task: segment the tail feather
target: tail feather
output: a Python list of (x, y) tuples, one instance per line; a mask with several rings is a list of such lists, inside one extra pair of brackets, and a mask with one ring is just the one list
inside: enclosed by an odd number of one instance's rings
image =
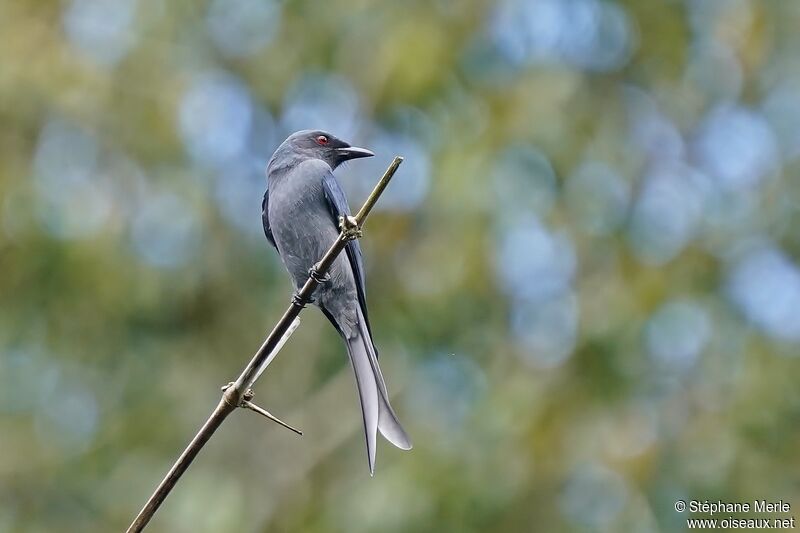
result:
[(397, 447), (404, 450), (410, 450), (412, 446), (410, 439), (403, 428), (389, 402), (389, 397), (387, 389), (378, 361), (377, 354), (362, 313), (359, 308), (359, 328), (366, 347), (369, 360), (378, 389), (379, 415), (378, 428), (383, 436), (390, 442)]
[(370, 473), (373, 474), (375, 465), (377, 432), (379, 421), (380, 404), (378, 398), (380, 396), (377, 384), (373, 376), (373, 372), (360, 334), (346, 340), (348, 351), (355, 375), (359, 398), (361, 405), (365, 434)]
[(377, 356), (362, 313), (359, 309), (359, 322), (356, 330), (352, 332), (351, 337), (346, 339), (348, 352), (355, 374), (365, 429), (367, 449), (370, 473), (374, 473), (376, 451), (377, 430), (390, 442), (399, 448), (406, 450), (411, 449), (412, 445), (408, 436), (402, 427), (389, 402), (387, 389), (377, 360)]

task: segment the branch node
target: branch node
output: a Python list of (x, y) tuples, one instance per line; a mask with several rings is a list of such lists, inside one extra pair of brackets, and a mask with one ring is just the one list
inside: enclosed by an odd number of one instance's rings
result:
[(241, 406), (251, 410), (286, 428), (292, 431), (301, 436), (303, 435), (302, 431), (292, 426), (271, 414), (271, 413), (248, 400), (242, 400)]

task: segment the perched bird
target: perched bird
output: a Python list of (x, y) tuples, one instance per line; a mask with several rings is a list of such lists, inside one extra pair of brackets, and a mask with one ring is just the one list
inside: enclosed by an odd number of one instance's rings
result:
[[(297, 289), (301, 288), (308, 278), (310, 269), (323, 255), (338, 237), (340, 221), (352, 228), (354, 224), (345, 195), (333, 172), (341, 163), (353, 159), (374, 156), (371, 151), (353, 146), (324, 131), (304, 130), (292, 134), (277, 149), (270, 160), (267, 169), (268, 183), (262, 206), (262, 222), (267, 239), (277, 250)], [(397, 447), (406, 450), (413, 447), (390, 404), (386, 386), (378, 362), (378, 354), (372, 339), (365, 298), (365, 277), (361, 250), (357, 239), (347, 242), (344, 254), (339, 255), (329, 270), (329, 279), (317, 288), (314, 301), (345, 341), (354, 372), (363, 416), (370, 473), (374, 473), (377, 431)]]

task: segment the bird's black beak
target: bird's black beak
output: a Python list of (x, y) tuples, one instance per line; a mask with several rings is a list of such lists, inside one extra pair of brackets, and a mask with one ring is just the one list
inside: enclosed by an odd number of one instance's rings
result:
[(375, 155), (372, 151), (362, 148), (349, 146), (347, 147), (338, 148), (337, 151), (343, 161), (359, 158), (371, 157)]

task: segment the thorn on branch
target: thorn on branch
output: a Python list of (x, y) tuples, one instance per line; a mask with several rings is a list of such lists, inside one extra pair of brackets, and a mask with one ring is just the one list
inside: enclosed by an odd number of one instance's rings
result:
[[(303, 435), (302, 431), (292, 426), (276, 417), (266, 410), (258, 406), (247, 399), (243, 399), (241, 406), (251, 410), (290, 430), (301, 436)], [(250, 398), (252, 398), (252, 391), (248, 391), (250, 394)]]

